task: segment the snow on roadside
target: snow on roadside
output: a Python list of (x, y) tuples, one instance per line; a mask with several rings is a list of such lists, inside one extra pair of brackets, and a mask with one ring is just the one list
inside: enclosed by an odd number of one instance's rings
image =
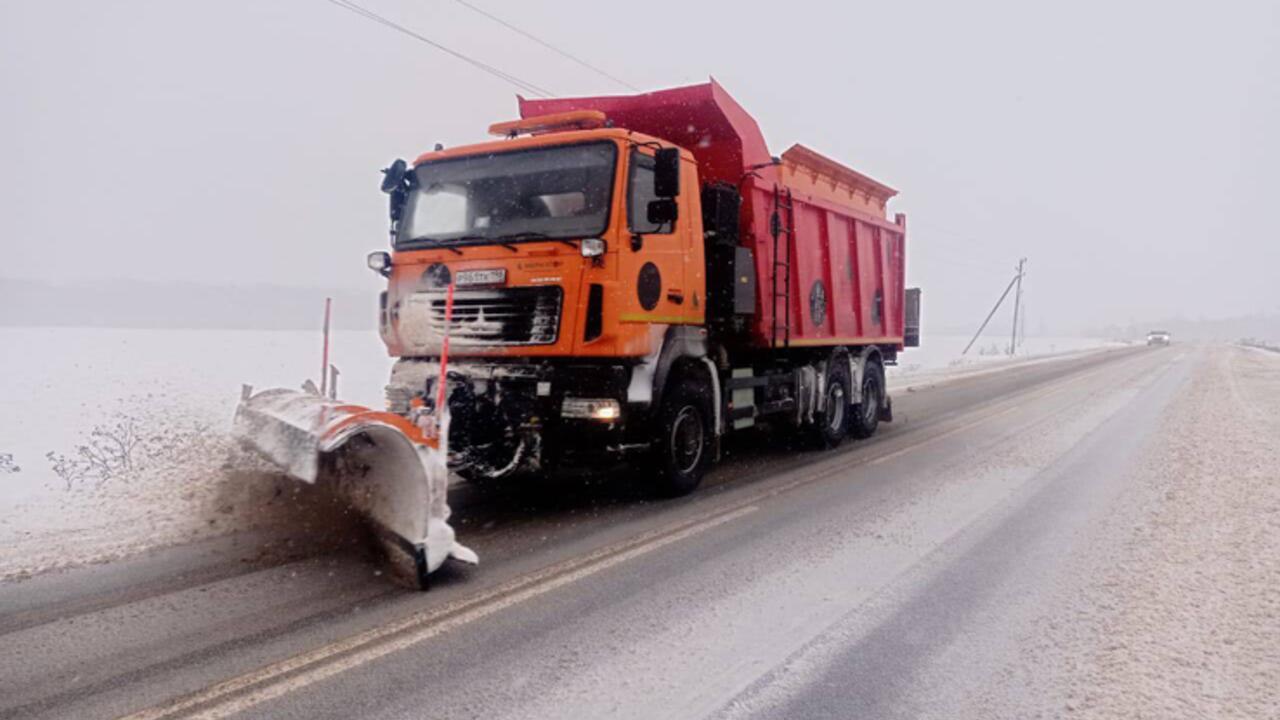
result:
[[(312, 500), (232, 445), (227, 434), (241, 385), (296, 387), (319, 372), (320, 342), (319, 332), (199, 331), (56, 328), (0, 328), (0, 376), (9, 411), (0, 418), (0, 579), (19, 577), (64, 566), (106, 560), (145, 550), (274, 523)], [(390, 361), (375, 333), (339, 332), (334, 335), (333, 362), (342, 370), (342, 396), (361, 402), (379, 404)]]
[(1226, 347), (1204, 356), (1188, 389), (1168, 407), (1158, 440), (1144, 451), (1123, 497), (1106, 519), (1105, 536), (1116, 540), (1091, 546), (1071, 575), (1081, 582), (1063, 591), (1022, 644), (1029, 650), (1003, 677), (1018, 693), (999, 690), (974, 695), (974, 704), (990, 717), (1280, 718), (1280, 542), (1280, 355)]
[(1027, 337), (1016, 355), (1010, 356), (1004, 353), (1005, 346), (994, 345), (989, 341), (978, 341), (967, 354), (961, 354), (971, 338), (944, 335), (923, 338), (923, 347), (906, 349), (899, 355), (899, 365), (887, 369), (887, 381), (891, 390), (899, 390), (930, 385), (957, 378), (992, 372), (1040, 361), (1071, 356), (1110, 348), (1123, 347), (1127, 344), (1094, 338), (1052, 337)]

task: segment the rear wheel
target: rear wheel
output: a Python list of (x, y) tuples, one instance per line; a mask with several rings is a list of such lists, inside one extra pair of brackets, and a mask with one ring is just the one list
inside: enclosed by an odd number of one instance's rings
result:
[(863, 374), (861, 402), (851, 408), (850, 431), (855, 438), (868, 438), (874, 434), (878, 426), (880, 418), (880, 409), (883, 403), (885, 390), (883, 370), (879, 362), (875, 360), (866, 361)]
[(848, 360), (843, 356), (836, 356), (829, 364), (824, 384), (824, 410), (815, 416), (809, 431), (812, 442), (820, 449), (835, 448), (843, 441), (849, 430), (851, 410), (849, 406), (851, 383)]
[(706, 389), (703, 385), (689, 377), (676, 382), (667, 392), (662, 402), (654, 451), (654, 462), (658, 475), (657, 486), (660, 493), (670, 496), (683, 495), (693, 491), (698, 486), (710, 463), (714, 429)]

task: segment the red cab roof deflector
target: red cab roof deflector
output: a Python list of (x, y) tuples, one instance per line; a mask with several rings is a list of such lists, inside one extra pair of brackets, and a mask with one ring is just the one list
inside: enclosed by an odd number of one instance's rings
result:
[(767, 147), (756, 121), (712, 78), (708, 83), (634, 95), (545, 99), (533, 100), (519, 97), (519, 110), (522, 118), (581, 110), (597, 110), (605, 113), (613, 125), (667, 140), (691, 151), (698, 160), (704, 178), (737, 184), (749, 167), (771, 162)]

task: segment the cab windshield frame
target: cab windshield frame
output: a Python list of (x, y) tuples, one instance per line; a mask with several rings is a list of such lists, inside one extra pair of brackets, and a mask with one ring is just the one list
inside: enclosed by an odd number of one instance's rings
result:
[[(603, 235), (612, 224), (619, 158), (618, 144), (610, 140), (592, 140), (457, 156), (421, 163), (411, 170), (413, 177), (393, 245), (396, 250), (502, 244), (544, 240), (572, 240)], [(430, 216), (415, 216), (430, 189), (443, 186), (466, 189), (465, 193), (452, 193), (465, 203), (458, 211), (466, 215), (461, 226), (444, 230), (421, 231), (414, 227)], [(555, 171), (556, 159), (572, 158), (573, 151), (585, 151), (580, 163)], [(488, 195), (472, 193), (476, 182), (491, 185)], [(502, 171), (504, 162), (509, 169), (534, 168), (522, 176)], [(514, 188), (521, 191), (516, 202), (504, 201)], [(594, 163), (586, 153), (596, 150), (606, 151)], [(570, 176), (577, 173), (584, 175), (576, 186)], [(476, 199), (485, 199), (489, 205), (476, 205)]]

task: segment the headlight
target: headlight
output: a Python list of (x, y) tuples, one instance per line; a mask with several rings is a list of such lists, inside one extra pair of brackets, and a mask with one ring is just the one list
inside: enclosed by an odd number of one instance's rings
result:
[(391, 256), (388, 253), (379, 251), (370, 253), (367, 257), (367, 264), (370, 269), (384, 276), (388, 275), (392, 266)]
[(619, 419), (621, 414), (620, 403), (616, 400), (610, 399), (564, 398), (560, 414), (565, 418), (591, 419), (609, 422)]
[(600, 238), (587, 238), (582, 240), (580, 245), (581, 255), (588, 258), (598, 257), (602, 255), (606, 252), (607, 246), (606, 241)]
[(419, 283), (420, 289), (435, 290), (442, 290), (448, 287), (452, 282), (451, 272), (447, 266), (441, 263), (434, 263), (427, 267), (420, 278)]

